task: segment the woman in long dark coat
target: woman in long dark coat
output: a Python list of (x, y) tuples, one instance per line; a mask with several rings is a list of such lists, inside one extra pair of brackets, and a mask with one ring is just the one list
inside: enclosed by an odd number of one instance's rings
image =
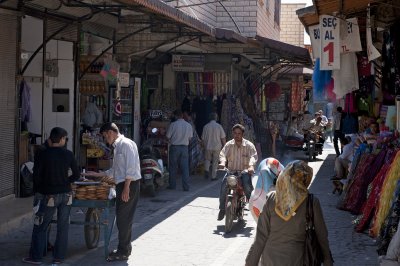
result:
[[(311, 181), (313, 173), (312, 168), (308, 166), (306, 162), (302, 161), (293, 161), (287, 165), (277, 179), (276, 192), (270, 192), (267, 196), (267, 200), (262, 212), (258, 220), (257, 229), (255, 239), (248, 253), (246, 260), (246, 266), (258, 266), (261, 257), (261, 265), (276, 266), (303, 266), (303, 255), (306, 231), (306, 206), (308, 194), (308, 187)], [(319, 201), (315, 196), (313, 202), (315, 231), (324, 256), (323, 265), (328, 266), (334, 265), (329, 246), (327, 230)]]

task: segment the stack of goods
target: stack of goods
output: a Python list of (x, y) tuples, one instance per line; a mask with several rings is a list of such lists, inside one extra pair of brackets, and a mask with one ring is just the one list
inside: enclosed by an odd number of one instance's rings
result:
[(73, 192), (75, 196), (76, 199), (83, 200), (107, 200), (109, 194), (110, 188), (114, 186), (115, 184), (113, 179), (109, 177), (102, 177), (98, 182), (94, 182), (90, 180), (87, 180), (87, 182), (76, 182), (76, 184), (73, 184)]

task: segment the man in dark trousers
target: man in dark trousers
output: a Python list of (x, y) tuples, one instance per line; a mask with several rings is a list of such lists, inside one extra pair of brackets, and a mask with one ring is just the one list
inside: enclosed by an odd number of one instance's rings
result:
[[(55, 212), (57, 209), (57, 234), (53, 252), (53, 263), (57, 264), (62, 262), (65, 258), (68, 242), (69, 218), (72, 201), (71, 183), (75, 181), (79, 178), (79, 170), (76, 161), (72, 152), (64, 148), (67, 138), (67, 133), (65, 129), (58, 127), (51, 129), (49, 147), (36, 154), (35, 163), (33, 171), (35, 198), (38, 203), (38, 209), (35, 215), (30, 252), (30, 256), (21, 261), (31, 264), (42, 264), (42, 258), (47, 242), (47, 230)], [(68, 176), (69, 169), (72, 169), (72, 175)]]
[(131, 237), (134, 213), (135, 213), (140, 191), (140, 182), (141, 176), (139, 155), (136, 143), (130, 139), (120, 134), (118, 127), (113, 123), (108, 122), (104, 124), (99, 130), (106, 142), (114, 148), (112, 168), (104, 172), (97, 173), (89, 170), (85, 175), (99, 177), (109, 176), (114, 178), (116, 185), (116, 222), (118, 230), (118, 239), (119, 241), (118, 248), (110, 253), (107, 259), (109, 261), (119, 261), (128, 260), (132, 248), (131, 241)]
[(339, 139), (343, 139), (344, 138), (344, 134), (342, 132), (342, 122), (343, 120), (342, 115), (343, 117), (342, 111), (342, 107), (338, 106), (337, 109), (337, 111), (334, 116), (333, 125), (334, 135), (333, 142), (336, 154), (336, 157), (338, 157), (341, 153), (339, 149), (338, 143)]

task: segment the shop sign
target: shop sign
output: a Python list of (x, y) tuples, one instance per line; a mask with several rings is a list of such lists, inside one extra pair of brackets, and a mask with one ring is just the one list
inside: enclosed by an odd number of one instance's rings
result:
[(150, 117), (153, 118), (158, 118), (162, 117), (162, 110), (150, 110), (149, 113)]
[(320, 70), (331, 70), (340, 69), (340, 19), (333, 16), (326, 15), (322, 15), (320, 18), (320, 30), (321, 36), (320, 34), (321, 44), (320, 59), (321, 65)]
[(311, 26), (309, 27), (310, 39), (312, 47), (313, 58), (319, 58), (320, 56), (320, 49), (321, 45), (320, 34), (320, 29), (319, 24), (317, 25)]
[(134, 140), (138, 145), (140, 142), (140, 101), (141, 95), (140, 97), (141, 85), (141, 79), (139, 78), (135, 78), (134, 81), (134, 113), (133, 130), (134, 134), (133, 135)]
[(120, 72), (118, 75), (119, 80), (121, 88), (122, 87), (129, 87), (129, 73)]
[(342, 29), (344, 31), (340, 33), (342, 37), (341, 40), (341, 53), (355, 52), (362, 51), (359, 29), (357, 18), (351, 18), (345, 21), (347, 22), (346, 28)]
[(205, 63), (205, 57), (202, 55), (173, 55), (172, 60), (172, 68), (174, 71), (191, 72), (202, 72), (204, 71)]

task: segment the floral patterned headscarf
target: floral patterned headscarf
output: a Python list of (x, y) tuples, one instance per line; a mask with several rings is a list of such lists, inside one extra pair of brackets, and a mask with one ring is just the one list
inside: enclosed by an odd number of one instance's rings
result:
[(313, 169), (309, 166), (303, 161), (297, 160), (289, 163), (281, 173), (278, 177), (276, 185), (276, 198), (275, 211), (282, 219), (286, 221), (290, 220), (292, 216), (294, 216), (297, 209), (301, 204), (307, 197), (308, 193), (308, 187), (311, 181), (313, 174)]

